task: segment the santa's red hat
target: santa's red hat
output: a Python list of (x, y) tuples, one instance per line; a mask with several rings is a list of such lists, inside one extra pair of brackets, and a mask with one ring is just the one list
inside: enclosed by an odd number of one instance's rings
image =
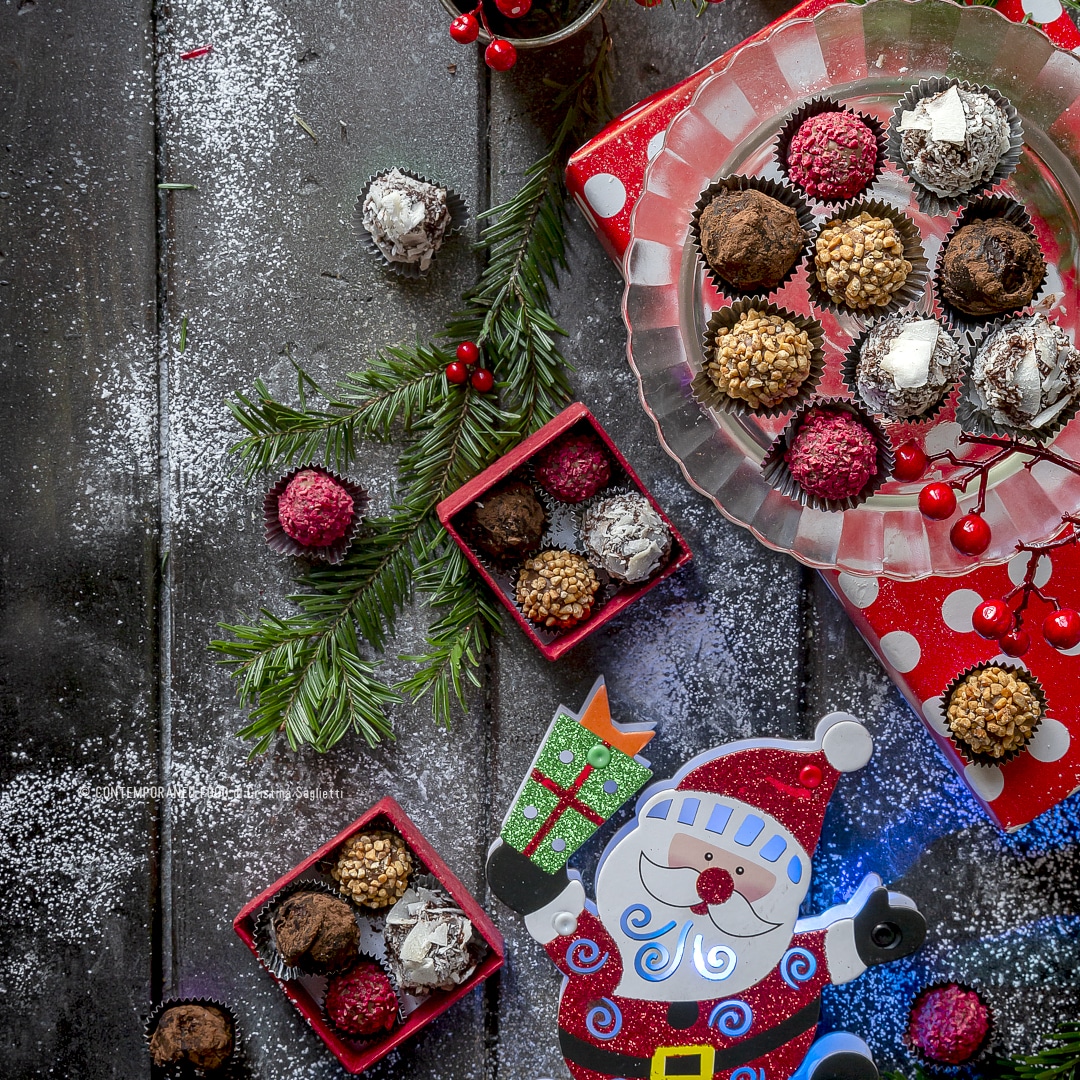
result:
[(840, 774), (861, 769), (869, 760), (872, 753), (872, 740), (864, 726), (849, 714), (834, 713), (819, 721), (813, 741), (761, 744), (727, 750), (693, 767), (677, 784), (675, 790), (729, 797), (766, 812), (790, 833), (808, 855), (812, 855), (818, 842), (827, 805)]

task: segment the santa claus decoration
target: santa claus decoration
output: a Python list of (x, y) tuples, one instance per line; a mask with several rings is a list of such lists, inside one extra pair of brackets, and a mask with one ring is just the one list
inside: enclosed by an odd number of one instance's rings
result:
[(832, 1032), (817, 1039), (821, 989), (855, 979), (871, 966), (910, 955), (925, 939), (925, 921), (910, 899), (885, 889), (877, 875), (869, 875), (848, 902), (813, 918), (799, 919), (827, 804), (841, 775), (861, 769), (871, 759), (872, 741), (864, 726), (850, 715), (835, 712), (819, 721), (813, 741), (745, 740), (710, 750), (689, 761), (671, 780), (653, 784), (640, 793), (635, 818), (610, 840), (597, 867), (595, 903), (587, 900), (579, 874), (565, 865), (573, 851), (652, 777), (640, 751), (653, 735), (647, 726), (613, 724), (602, 678), (579, 714), (560, 707), (488, 857), (488, 878), (494, 894), (525, 917), (526, 926), (564, 976), (559, 1011), (559, 1041), (574, 1080), (789, 1080), (875, 1080), (878, 1074), (865, 1041), (850, 1033)]

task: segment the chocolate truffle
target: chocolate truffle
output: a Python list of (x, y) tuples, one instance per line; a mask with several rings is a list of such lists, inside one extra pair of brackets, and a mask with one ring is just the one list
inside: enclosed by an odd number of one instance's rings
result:
[(946, 708), (947, 724), (955, 740), (974, 755), (997, 760), (1012, 755), (1029, 741), (1042, 715), (1042, 704), (1031, 683), (1021, 674), (994, 665), (972, 671), (951, 691)]
[(867, 334), (860, 349), (856, 373), (858, 393), (868, 407), (893, 419), (910, 419), (918, 417), (937, 404), (960, 374), (961, 352), (957, 343), (934, 319), (912, 314), (893, 314), (876, 323)]
[(545, 512), (531, 486), (518, 480), (508, 480), (496, 486), (475, 502), (470, 510), (467, 522), (467, 533), (477, 548), (495, 558), (514, 558), (538, 548), (545, 523)]
[(520, 571), (516, 587), (516, 599), (526, 617), (533, 622), (551, 629), (568, 629), (586, 620), (590, 616), (599, 584), (594, 570), (582, 556), (565, 550), (549, 549), (526, 561)]
[(278, 499), (278, 515), (283, 531), (294, 540), (306, 547), (325, 547), (334, 543), (345, 535), (353, 521), (354, 503), (352, 496), (336, 479), (317, 469), (302, 469), (293, 476)]
[(212, 1006), (197, 1004), (182, 1004), (166, 1009), (162, 1014), (150, 1039), (150, 1052), (156, 1067), (189, 1064), (208, 1071), (218, 1069), (230, 1059), (234, 1046), (234, 1035), (231, 1021), (222, 1011)]
[(1040, 431), (1053, 423), (1062, 411), (1070, 405), (1080, 388), (1080, 355), (1060, 328), (1048, 322), (1043, 314), (1010, 320), (988, 337), (975, 356), (972, 372), (972, 404), (995, 425)]
[(384, 934), (388, 963), (400, 987), (407, 992), (422, 994), (434, 989), (450, 990), (468, 980), (486, 950), (486, 945), (476, 933), (469, 919), (450, 897), (440, 890), (421, 888), (407, 892), (387, 916)]
[(941, 296), (948, 304), (966, 314), (977, 316), (1000, 314), (1023, 308), (1031, 302), (1044, 277), (1045, 263), (1037, 241), (1029, 233), (1007, 219), (977, 219), (958, 229), (950, 239), (943, 255), (940, 277)]
[(400, 1006), (389, 977), (375, 962), (361, 961), (352, 969), (329, 980), (324, 1003), (327, 1015), (335, 1026), (345, 1033), (358, 1036), (368, 1036), (392, 1029), (397, 1021)]
[(758, 190), (720, 190), (702, 211), (698, 222), (703, 254), (711, 269), (724, 281), (744, 292), (769, 292), (777, 286), (799, 258), (808, 237), (801, 227), (795, 210)]
[(338, 971), (347, 966), (356, 958), (359, 945), (359, 930), (351, 907), (345, 902), (318, 891), (295, 893), (287, 897), (273, 915), (274, 936), (277, 950), (284, 964), (289, 967), (299, 967), (316, 974)]
[(888, 305), (897, 291), (903, 287), (912, 270), (912, 264), (905, 257), (903, 240), (892, 220), (863, 211), (854, 217), (830, 220), (820, 233), (815, 243), (814, 265), (817, 282), (833, 303), (859, 310)]
[(973, 1057), (985, 1041), (990, 1025), (989, 1011), (977, 993), (953, 983), (925, 990), (917, 997), (911, 1010), (907, 1032), (907, 1041), (931, 1061), (958, 1066)]
[(536, 480), (551, 496), (564, 502), (577, 503), (589, 498), (609, 483), (611, 475), (611, 460), (597, 437), (587, 432), (569, 434), (541, 451), (533, 462)]
[(877, 445), (875, 437), (854, 415), (842, 410), (814, 408), (805, 415), (784, 457), (792, 476), (806, 493), (828, 500), (841, 500), (857, 496), (877, 474)]
[(601, 500), (586, 513), (581, 536), (590, 560), (617, 579), (629, 583), (645, 582), (660, 569), (671, 548), (671, 533), (665, 522), (643, 495), (635, 493), (612, 496)]
[(395, 903), (405, 892), (409, 878), (414, 869), (414, 857), (400, 836), (387, 830), (372, 830), (359, 833), (347, 840), (340, 850), (336, 864), (331, 870), (331, 877), (338, 882), (340, 892), (362, 906), (375, 909), (387, 907)]
[(742, 313), (731, 327), (717, 333), (714, 346), (708, 353), (704, 373), (715, 387), (730, 398), (743, 401), (752, 409), (773, 407), (798, 394), (801, 386), (810, 374), (813, 349), (808, 332), (781, 315), (751, 309)]
[(433, 257), (440, 247), (451, 222), (446, 190), (429, 183), (415, 179), (394, 168), (388, 173), (374, 178), (363, 201), (362, 210), (363, 225), (387, 261), (418, 266), (420, 270), (427, 270)]
[(875, 134), (863, 120), (851, 113), (837, 110), (815, 114), (802, 123), (790, 141), (787, 153), (788, 175), (812, 197), (825, 202), (851, 198), (858, 194), (870, 183), (876, 173), (878, 149)]
[(901, 157), (911, 177), (925, 188), (943, 197), (954, 197), (968, 193), (991, 179), (1000, 161), (1010, 148), (1010, 125), (1005, 110), (986, 93), (961, 89), (954, 85), (944, 91), (918, 101), (914, 109), (902, 112), (899, 125)]

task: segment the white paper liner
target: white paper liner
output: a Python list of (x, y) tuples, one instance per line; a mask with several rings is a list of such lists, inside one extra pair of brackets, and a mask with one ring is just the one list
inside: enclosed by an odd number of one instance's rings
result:
[[(320, 464), (310, 463), (293, 468), (279, 478), (266, 493), (263, 502), (264, 534), (266, 542), (271, 549), (279, 554), (324, 561), (332, 565), (340, 563), (362, 527), (364, 516), (371, 502), (365, 487)], [(318, 471), (335, 480), (349, 493), (353, 500), (353, 515), (345, 534), (331, 545), (316, 547), (303, 545), (288, 535), (282, 527), (278, 513), (278, 500), (294, 476), (307, 469)]]

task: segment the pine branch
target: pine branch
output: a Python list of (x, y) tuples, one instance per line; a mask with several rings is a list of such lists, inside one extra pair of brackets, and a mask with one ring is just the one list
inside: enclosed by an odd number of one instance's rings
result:
[(1076, 1080), (1080, 1075), (1080, 1022), (1072, 1021), (1064, 1024), (1047, 1038), (1048, 1045), (1034, 1055), (1018, 1057), (1000, 1063), (1001, 1075), (1008, 1080)]

